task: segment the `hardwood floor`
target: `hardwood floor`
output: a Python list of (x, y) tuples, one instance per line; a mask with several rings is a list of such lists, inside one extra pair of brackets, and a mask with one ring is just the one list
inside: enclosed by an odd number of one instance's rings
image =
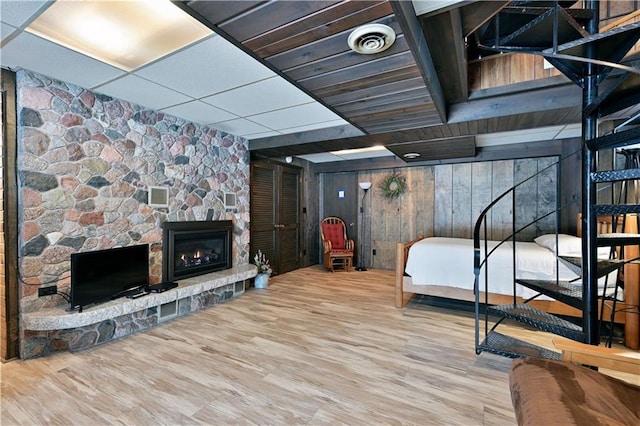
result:
[(402, 310), (394, 307), (393, 271), (342, 272), (330, 273), (319, 265), (272, 277), (269, 290), (249, 290), (239, 298), (95, 348), (76, 353), (62, 353), (38, 359), (11, 362), (1, 365), (1, 425), (63, 424), (269, 424), (329, 424), (516, 425), (508, 388), (508, 371), (511, 360), (489, 354), (474, 355), (473, 315), (412, 303)]

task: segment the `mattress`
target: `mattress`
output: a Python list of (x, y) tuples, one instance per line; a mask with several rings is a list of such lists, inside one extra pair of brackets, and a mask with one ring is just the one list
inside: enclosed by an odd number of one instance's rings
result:
[[(434, 285), (473, 289), (474, 278), (473, 269), (473, 240), (456, 238), (432, 237), (417, 242), (410, 248), (405, 272), (412, 277), (412, 285)], [(516, 242), (516, 278), (523, 279), (554, 280), (573, 281), (578, 285), (581, 279), (563, 263), (559, 261), (553, 252), (533, 242)], [(485, 268), (481, 269), (480, 282), (480, 289), (488, 292), (513, 296), (513, 242), (509, 241), (501, 244), (495, 241), (488, 241), (487, 245), (490, 252), (495, 249), (489, 258), (488, 264), (489, 288), (485, 288)], [(516, 295), (526, 298), (532, 297), (539, 293), (520, 285), (516, 285)], [(484, 259), (484, 242), (481, 251)], [(603, 277), (600, 284), (604, 285)], [(613, 288), (613, 283), (607, 287)]]

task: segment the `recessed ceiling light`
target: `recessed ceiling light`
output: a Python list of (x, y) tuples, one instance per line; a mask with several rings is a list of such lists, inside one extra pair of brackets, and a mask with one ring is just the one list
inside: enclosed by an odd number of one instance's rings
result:
[(413, 152), (409, 152), (411, 153), (407, 153), (403, 154), (403, 157), (407, 159), (415, 159), (420, 157), (421, 156), (419, 153)]
[(347, 42), (350, 48), (357, 53), (366, 54), (372, 54), (379, 53), (389, 48), (395, 41), (396, 35), (393, 29), (386, 25), (382, 24), (368, 24), (355, 28), (349, 36)]
[(70, 0), (57, 0), (25, 29), (31, 33), (126, 71), (130, 71), (212, 34), (211, 30), (184, 12), (169, 0), (143, 0), (129, 1), (95, 0), (84, 1)]
[(384, 146), (380, 145), (378, 146), (374, 146), (365, 148), (351, 149), (342, 150), (336, 151), (331, 151), (330, 153), (334, 155), (344, 155), (353, 154), (364, 153), (368, 152), (381, 151), (386, 149)]

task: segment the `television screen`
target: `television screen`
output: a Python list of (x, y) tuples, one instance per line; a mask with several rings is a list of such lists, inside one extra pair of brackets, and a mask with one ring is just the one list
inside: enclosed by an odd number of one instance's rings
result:
[(136, 245), (124, 247), (76, 253), (71, 255), (71, 289), (70, 293), (72, 309), (79, 308), (92, 304), (104, 302), (120, 296), (126, 291), (147, 286), (149, 281), (149, 245)]

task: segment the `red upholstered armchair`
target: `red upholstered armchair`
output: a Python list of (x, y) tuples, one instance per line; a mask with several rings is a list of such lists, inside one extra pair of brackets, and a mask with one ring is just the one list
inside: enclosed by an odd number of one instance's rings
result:
[(333, 273), (335, 266), (341, 265), (347, 272), (351, 268), (353, 264), (354, 244), (353, 240), (347, 238), (346, 226), (343, 220), (338, 217), (331, 216), (323, 219), (321, 223), (321, 234), (323, 245), (323, 257), (324, 265)]

